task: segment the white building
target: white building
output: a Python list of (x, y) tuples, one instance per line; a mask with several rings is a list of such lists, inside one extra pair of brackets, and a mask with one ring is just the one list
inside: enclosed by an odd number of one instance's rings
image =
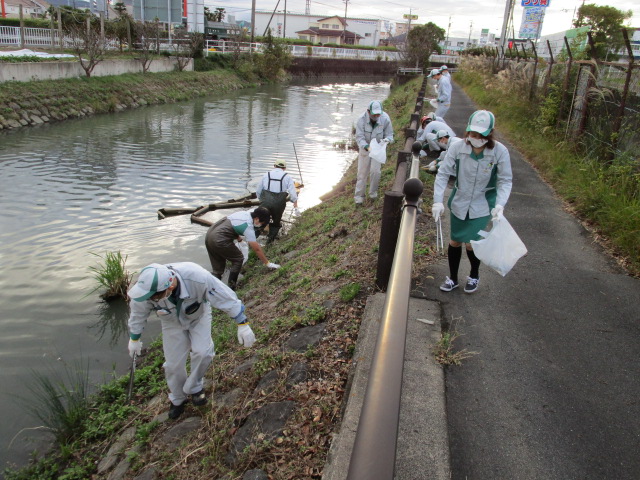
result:
[[(255, 16), (255, 24), (254, 35), (261, 36), (266, 33), (267, 25), (271, 31), (272, 36), (283, 38), (301, 38), (296, 32), (307, 30), (313, 25), (324, 19), (331, 18), (335, 18), (324, 15), (299, 14), (287, 12), (286, 16), (282, 11), (277, 11), (274, 15), (272, 11), (256, 11)], [(386, 35), (385, 22), (378, 19), (357, 18), (347, 17), (346, 22), (346, 29), (362, 37), (358, 45), (377, 46), (381, 38)]]
[(45, 2), (40, 2), (33, 0), (4, 0), (5, 6), (5, 13), (7, 18), (20, 18), (20, 6), (22, 6), (22, 12), (23, 18), (43, 18), (47, 8), (49, 7), (49, 4)]

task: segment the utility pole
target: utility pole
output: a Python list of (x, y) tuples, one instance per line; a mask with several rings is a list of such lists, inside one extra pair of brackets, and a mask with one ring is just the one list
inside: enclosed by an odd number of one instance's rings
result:
[(470, 24), (470, 28), (468, 40), (467, 44), (467, 48), (470, 48), (470, 42), (472, 30), (473, 25), (473, 21), (471, 21)]
[(510, 21), (511, 16), (513, 11), (514, 0), (506, 0), (504, 15), (503, 19), (503, 23), (500, 36), (500, 44), (503, 49), (507, 42), (507, 38), (509, 29), (508, 29)]
[(284, 0), (284, 14), (283, 29), (283, 33), (282, 37), (283, 39), (286, 38), (286, 27), (287, 9), (287, 0)]
[(251, 33), (250, 42), (254, 44), (254, 35), (256, 26), (255, 23), (256, 4), (256, 0), (252, 0), (251, 19)]
[(449, 20), (447, 31), (446, 39), (445, 44), (445, 48), (447, 45), (447, 44), (449, 37), (449, 33), (451, 25), (451, 17), (450, 15)]
[(342, 44), (345, 44), (346, 42), (346, 33), (347, 15), (347, 11), (348, 1), (350, 0), (344, 0), (345, 6), (344, 22), (343, 29), (343, 39)]

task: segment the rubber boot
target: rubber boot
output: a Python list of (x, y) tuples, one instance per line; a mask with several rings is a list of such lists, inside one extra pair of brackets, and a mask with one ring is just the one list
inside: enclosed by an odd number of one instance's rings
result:
[(236, 289), (238, 279), (239, 275), (240, 272), (231, 272), (229, 273), (228, 284), (229, 288), (230, 288), (235, 291)]

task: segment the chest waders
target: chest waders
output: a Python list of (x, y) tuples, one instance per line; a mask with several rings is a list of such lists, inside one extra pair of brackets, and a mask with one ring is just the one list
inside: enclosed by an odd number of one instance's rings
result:
[[(283, 187), (282, 184), (283, 180), (287, 174), (286, 173), (279, 179), (272, 179), (269, 172), (267, 189), (263, 189), (260, 196), (260, 206), (267, 208), (270, 211), (272, 219), (270, 226), (269, 225), (268, 241), (271, 242), (275, 240), (279, 231), (281, 228), (281, 219), (285, 209), (288, 196), (287, 191), (282, 191)], [(270, 190), (272, 182), (279, 182), (279, 192), (275, 192)]]

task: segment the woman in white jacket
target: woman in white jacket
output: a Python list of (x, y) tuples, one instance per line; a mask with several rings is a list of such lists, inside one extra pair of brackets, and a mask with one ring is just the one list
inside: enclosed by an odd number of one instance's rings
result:
[(464, 291), (471, 294), (478, 289), (480, 260), (475, 256), (470, 241), (480, 239), (478, 232), (484, 229), (493, 216), (500, 218), (509, 197), (512, 185), (512, 174), (509, 152), (505, 146), (492, 138), (495, 125), (495, 117), (490, 111), (482, 110), (473, 113), (469, 119), (464, 140), (453, 143), (448, 149), (445, 157), (439, 167), (434, 186), (434, 201), (432, 209), (433, 218), (437, 221), (444, 210), (443, 200), (446, 187), (450, 176), (455, 176), (456, 180), (448, 201), (451, 214), (451, 238), (448, 248), (448, 257), (450, 274), (439, 288), (444, 291), (450, 291), (458, 287), (458, 273), (463, 243), (466, 247), (467, 255), (471, 264), (471, 270)]

